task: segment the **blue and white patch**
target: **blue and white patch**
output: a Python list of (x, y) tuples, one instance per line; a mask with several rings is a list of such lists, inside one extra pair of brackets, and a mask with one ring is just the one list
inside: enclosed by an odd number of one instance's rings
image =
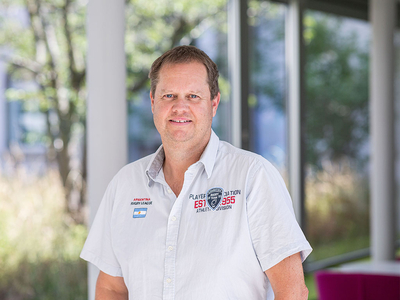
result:
[(216, 210), (220, 204), (222, 199), (223, 194), (223, 190), (224, 189), (215, 187), (216, 188), (211, 188), (211, 189), (207, 191), (206, 198), (207, 205), (213, 210)]
[(146, 217), (147, 213), (147, 208), (135, 208), (133, 214), (133, 218), (142, 218)]

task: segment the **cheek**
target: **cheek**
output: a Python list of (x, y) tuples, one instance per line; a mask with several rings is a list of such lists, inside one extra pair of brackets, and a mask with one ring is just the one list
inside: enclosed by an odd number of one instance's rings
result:
[(162, 104), (163, 103), (158, 102), (157, 103), (153, 103), (152, 107), (152, 111), (154, 115), (160, 115), (164, 112), (165, 112), (166, 109), (165, 108)]
[(207, 127), (209, 126), (209, 123), (212, 123), (213, 117), (213, 112), (212, 108), (205, 108), (200, 111), (202, 112), (198, 112), (198, 115), (200, 119), (202, 124)]
[(159, 123), (161, 118), (160, 112), (158, 108), (154, 108), (156, 109), (153, 109), (153, 117), (154, 123), (158, 123), (157, 122)]
[(168, 109), (166, 106), (159, 103), (156, 103), (152, 108), (153, 116), (153, 120), (156, 125), (159, 124), (163, 123), (163, 121), (167, 118), (168, 114)]

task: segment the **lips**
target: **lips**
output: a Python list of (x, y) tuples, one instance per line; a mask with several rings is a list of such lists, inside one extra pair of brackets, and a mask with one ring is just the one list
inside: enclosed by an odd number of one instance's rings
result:
[(188, 123), (192, 121), (188, 120), (170, 120), (171, 122), (180, 123)]

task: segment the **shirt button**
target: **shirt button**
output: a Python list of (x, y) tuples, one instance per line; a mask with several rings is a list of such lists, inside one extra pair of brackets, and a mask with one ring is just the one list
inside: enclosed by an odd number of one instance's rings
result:
[(169, 187), (167, 191), (169, 194), (172, 194), (172, 191)]
[(171, 283), (173, 281), (169, 278), (167, 278), (166, 281), (167, 283)]
[(172, 251), (173, 249), (172, 245), (171, 247), (170, 245), (168, 248), (169, 251)]
[(176, 221), (177, 219), (174, 215), (171, 219), (172, 221)]

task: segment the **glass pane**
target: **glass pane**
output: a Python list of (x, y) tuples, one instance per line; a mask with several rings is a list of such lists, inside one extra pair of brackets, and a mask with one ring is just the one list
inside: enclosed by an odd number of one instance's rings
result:
[(207, 0), (196, 1), (182, 0), (173, 2), (164, 0), (160, 1), (152, 0), (140, 1), (132, 0), (126, 4), (126, 39), (127, 69), (128, 122), (129, 154), (129, 161), (133, 161), (154, 152), (161, 143), (160, 137), (153, 123), (149, 94), (150, 83), (147, 78), (149, 69), (154, 60), (166, 51), (175, 46), (186, 44), (194, 45), (206, 52), (218, 65), (220, 72), (221, 103), (213, 123), (213, 128), (221, 139), (229, 139), (230, 133), (229, 118), (230, 114), (229, 91), (229, 85), (227, 79), (227, 27), (226, 0), (215, 1)]
[(369, 175), (368, 88), (369, 52), (370, 30), (368, 23), (309, 10), (304, 19), (305, 27), (304, 34), (306, 45), (306, 139), (306, 189), (307, 231), (308, 237), (314, 248), (312, 259), (317, 260), (369, 247), (369, 192), (368, 179)]
[(266, 1), (257, 1), (249, 0), (248, 19), (250, 27), (250, 95), (248, 101), (250, 112), (250, 132), (251, 150), (265, 157), (279, 169), (281, 173), (285, 173), (286, 167), (286, 124), (285, 101), (285, 86), (286, 82), (285, 71), (285, 16), (286, 6), (281, 4), (277, 4)]

